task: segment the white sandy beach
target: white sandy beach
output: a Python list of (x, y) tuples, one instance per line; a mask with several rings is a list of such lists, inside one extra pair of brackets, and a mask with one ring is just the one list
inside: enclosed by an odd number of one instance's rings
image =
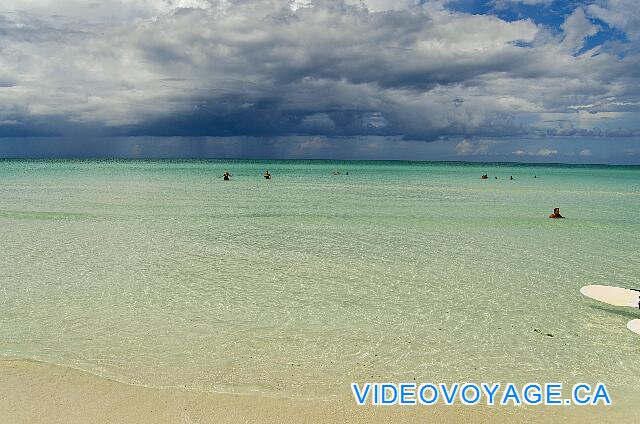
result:
[(39, 423), (55, 424), (94, 423), (186, 423), (302, 423), (429, 422), (454, 423), (466, 422), (481, 423), (603, 423), (636, 422), (640, 419), (640, 410), (629, 416), (629, 409), (616, 406), (588, 408), (570, 407), (551, 408), (489, 407), (356, 407), (351, 399), (331, 401), (309, 401), (251, 396), (205, 393), (178, 390), (158, 389), (128, 385), (98, 377), (85, 372), (44, 363), (28, 361), (6, 360), (0, 362), (0, 422), (16, 424)]

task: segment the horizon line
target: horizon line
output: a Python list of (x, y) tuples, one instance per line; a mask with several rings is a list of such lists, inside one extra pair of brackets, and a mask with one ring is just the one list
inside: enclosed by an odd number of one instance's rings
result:
[(252, 158), (230, 157), (140, 157), (114, 156), (52, 156), (48, 157), (44, 156), (17, 156), (15, 157), (0, 157), (0, 161), (116, 161), (260, 161), (264, 162), (275, 161), (288, 161), (292, 162), (297, 161), (319, 162), (323, 161), (328, 162), (395, 162), (418, 163), (441, 163), (464, 164), (488, 164), (497, 165), (501, 164), (516, 165), (539, 166), (560, 166), (564, 165), (577, 166), (609, 166), (632, 167), (640, 167), (640, 163), (636, 164), (594, 163), (543, 162), (492, 161), (445, 160), (422, 160), (400, 159), (346, 159), (324, 158)]

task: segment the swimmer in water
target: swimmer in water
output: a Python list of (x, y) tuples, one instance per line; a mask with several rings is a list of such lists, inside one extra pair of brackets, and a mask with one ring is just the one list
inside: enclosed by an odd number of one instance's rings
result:
[(514, 180), (513, 176), (510, 176), (510, 180)]
[(271, 175), (268, 170), (265, 170), (263, 176), (266, 179), (271, 179)]
[(549, 215), (549, 218), (555, 219), (559, 219), (564, 218), (560, 213), (560, 209), (558, 208), (554, 208), (553, 211), (553, 213)]
[(222, 176), (223, 180), (228, 181), (229, 181), (231, 176), (232, 176), (229, 171), (225, 171)]

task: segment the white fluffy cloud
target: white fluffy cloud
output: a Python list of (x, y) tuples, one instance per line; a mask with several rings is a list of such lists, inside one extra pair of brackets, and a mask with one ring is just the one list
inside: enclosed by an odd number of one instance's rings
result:
[(530, 6), (536, 6), (540, 5), (547, 6), (552, 4), (553, 0), (494, 0), (493, 3), (494, 7), (502, 9), (518, 4), (522, 4)]
[(561, 26), (564, 32), (564, 38), (562, 43), (569, 51), (574, 52), (581, 50), (584, 44), (584, 39), (589, 36), (595, 35), (599, 31), (598, 27), (590, 22), (582, 8), (576, 8), (573, 13), (569, 16)]
[(579, 156), (584, 157), (591, 157), (593, 154), (591, 149), (584, 149), (579, 152)]
[(601, 0), (596, 3), (589, 5), (587, 11), (594, 17), (600, 19), (608, 24), (621, 30), (632, 40), (636, 40), (640, 39), (640, 3), (636, 0)]
[(455, 150), (458, 155), (466, 156), (467, 155), (485, 155), (489, 153), (492, 147), (499, 143), (497, 140), (481, 140), (473, 141), (465, 139), (455, 145)]
[(545, 157), (549, 157), (558, 154), (558, 150), (549, 148), (541, 148), (534, 151), (527, 151), (520, 149), (513, 152), (512, 153), (517, 156), (528, 156)]

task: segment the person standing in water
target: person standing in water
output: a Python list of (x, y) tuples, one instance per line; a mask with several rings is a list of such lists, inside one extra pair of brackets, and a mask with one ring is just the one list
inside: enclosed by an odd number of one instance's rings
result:
[(223, 180), (228, 181), (229, 181), (232, 175), (229, 171), (225, 171), (222, 176)]
[(271, 179), (271, 175), (268, 170), (265, 170), (263, 176), (266, 179)]
[(558, 208), (554, 208), (553, 211), (553, 213), (549, 215), (549, 218), (554, 219), (559, 219), (564, 218), (560, 213), (560, 209)]

